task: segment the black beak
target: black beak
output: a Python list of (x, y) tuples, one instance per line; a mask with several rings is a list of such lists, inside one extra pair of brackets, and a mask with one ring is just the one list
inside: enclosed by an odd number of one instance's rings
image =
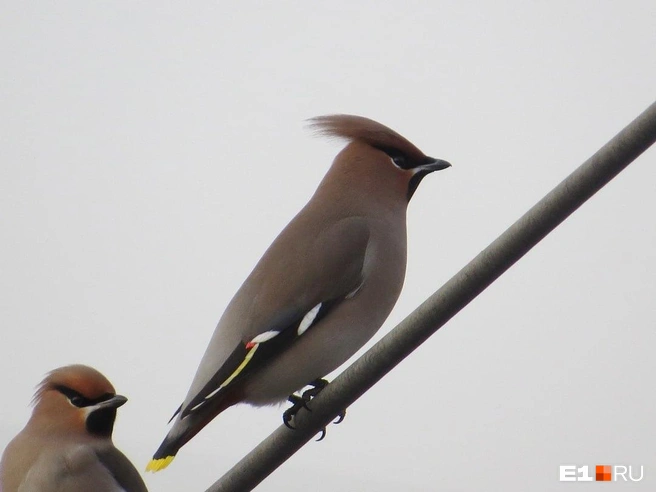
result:
[(421, 164), (412, 168), (413, 174), (410, 180), (408, 188), (407, 197), (408, 201), (410, 200), (422, 179), (427, 175), (433, 172), (445, 169), (451, 167), (450, 163), (446, 161), (430, 157), (426, 157)]
[(124, 396), (120, 395), (116, 395), (111, 398), (94, 405), (94, 411), (98, 409), (116, 409), (124, 404), (129, 400)]
[(431, 157), (427, 157), (423, 163), (419, 166), (415, 167), (416, 171), (422, 171), (426, 173), (442, 170), (449, 168), (452, 165), (448, 162), (443, 160), (437, 159)]

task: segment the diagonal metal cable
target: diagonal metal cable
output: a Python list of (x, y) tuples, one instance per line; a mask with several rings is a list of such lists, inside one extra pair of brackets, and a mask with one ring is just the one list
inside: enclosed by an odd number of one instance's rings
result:
[(656, 141), (656, 103), (654, 103), (558, 185), (389, 333), (358, 359), (321, 392), (310, 404), (311, 412), (302, 409), (294, 419), (295, 431), (281, 426), (255, 448), (205, 492), (251, 491), (256, 486), (350, 405), (441, 327), (548, 234)]

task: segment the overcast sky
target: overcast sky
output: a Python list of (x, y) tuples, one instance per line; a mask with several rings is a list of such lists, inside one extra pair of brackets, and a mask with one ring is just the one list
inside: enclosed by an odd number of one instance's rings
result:
[[(3, 2), (0, 14), (1, 91), (0, 108), (0, 298), (1, 450), (28, 420), (34, 387), (53, 367), (82, 362), (101, 370), (130, 401), (120, 410), (113, 439), (141, 471), (166, 434), (168, 419), (184, 397), (211, 334), (225, 306), (271, 241), (311, 195), (342, 144), (313, 138), (304, 128), (304, 119), (329, 112), (370, 116), (400, 132), (426, 153), (450, 161), (454, 167), (424, 179), (408, 210), (409, 261), (404, 292), (377, 339), (401, 320), (561, 180), (655, 100), (656, 89), (656, 1), (517, 1), (473, 2), (434, 1), (226, 2), (183, 4), (168, 2)], [(554, 491), (580, 487), (558, 482), (558, 465), (644, 465), (644, 479), (630, 490), (656, 490), (656, 357), (656, 149), (650, 149), (352, 407), (342, 425), (329, 427), (325, 441), (308, 444), (257, 489), (284, 492), (472, 490)], [(234, 407), (225, 412), (184, 448), (166, 471), (144, 477), (152, 492), (203, 491), (281, 423), (282, 408)]]

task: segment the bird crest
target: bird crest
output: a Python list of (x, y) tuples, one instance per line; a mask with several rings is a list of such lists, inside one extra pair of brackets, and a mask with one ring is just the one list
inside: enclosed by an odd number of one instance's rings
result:
[(90, 398), (94, 398), (106, 394), (115, 394), (114, 388), (104, 375), (91, 367), (79, 364), (75, 364), (58, 368), (50, 371), (36, 388), (36, 391), (31, 403), (33, 407), (39, 402), (46, 391), (56, 389), (61, 386), (74, 390)]
[(322, 136), (345, 139), (349, 141), (360, 141), (385, 152), (389, 154), (395, 151), (404, 155), (417, 162), (422, 161), (426, 156), (415, 145), (393, 130), (373, 120), (361, 116), (341, 114), (314, 117), (308, 120), (310, 129), (316, 134)]

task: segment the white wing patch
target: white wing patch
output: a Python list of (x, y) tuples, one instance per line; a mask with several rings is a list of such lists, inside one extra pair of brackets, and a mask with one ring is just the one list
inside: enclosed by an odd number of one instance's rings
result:
[(323, 303), (319, 303), (314, 307), (305, 315), (301, 321), (297, 330), (297, 335), (300, 336), (311, 326), (315, 319)]
[[(224, 388), (234, 380), (236, 376), (240, 374), (244, 368), (248, 365), (260, 344), (268, 341), (280, 334), (280, 331), (272, 330), (261, 333), (254, 338), (249, 342), (245, 344), (248, 351), (244, 359), (236, 369), (222, 384), (209, 394), (199, 403), (189, 410), (194, 411)], [(304, 316), (299, 324), (296, 335), (301, 336), (312, 325), (322, 307), (322, 303), (318, 303)], [(355, 295), (361, 286), (360, 284), (349, 296)]]
[(222, 389), (232, 382), (237, 375), (248, 365), (260, 344), (269, 340), (270, 340), (281, 333), (279, 331), (272, 330), (261, 333), (245, 345), (248, 351), (244, 359), (234, 372), (218, 387), (213, 391), (204, 397), (204, 400), (189, 410), (194, 411), (206, 401), (210, 399)]
[(246, 346), (250, 346), (268, 341), (276, 336), (281, 332), (278, 331), (272, 330), (261, 333), (250, 341)]

